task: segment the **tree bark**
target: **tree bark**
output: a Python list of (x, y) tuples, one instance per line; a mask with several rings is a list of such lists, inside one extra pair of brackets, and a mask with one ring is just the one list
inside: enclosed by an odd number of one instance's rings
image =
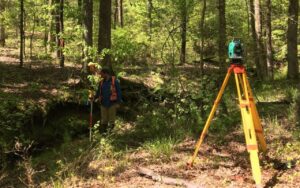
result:
[(37, 14), (33, 13), (33, 26), (32, 31), (30, 37), (30, 59), (32, 59), (33, 55), (32, 57), (33, 43), (33, 38), (35, 33), (36, 21), (36, 15)]
[(25, 47), (24, 43), (25, 44), (24, 27), (24, 0), (20, 0), (20, 29), (19, 27), (20, 33), (20, 66), (23, 67), (24, 61), (24, 53)]
[(187, 21), (188, 23), (187, 16), (187, 2), (183, 0), (180, 8), (181, 12), (181, 44), (180, 59), (180, 63), (181, 65), (185, 64), (186, 60), (186, 42), (187, 26)]
[(63, 37), (64, 27), (63, 13), (64, 9), (64, 0), (56, 0), (56, 7), (57, 5), (56, 12), (56, 33), (57, 51), (57, 61), (58, 61), (61, 68), (64, 67), (64, 55), (63, 51), (64, 47), (64, 41)]
[(48, 3), (49, 10), (48, 13), (48, 26), (49, 32), (48, 30), (47, 45), (47, 50), (48, 52), (52, 52), (53, 50), (52, 43), (54, 43), (53, 28), (53, 21), (54, 13), (52, 9), (53, 4), (53, 0), (49, 0)]
[(104, 49), (109, 50), (111, 49), (111, 0), (100, 0), (99, 3), (100, 3), (99, 14), (99, 26), (98, 45), (98, 53), (100, 54), (105, 53), (102, 61), (101, 62), (102, 65), (110, 68), (111, 69), (112, 69), (110, 52), (107, 52), (109, 53), (103, 51)]
[(205, 22), (206, 6), (206, 0), (203, 0), (203, 6), (201, 15), (200, 26), (201, 43), (200, 50), (200, 72), (202, 76), (204, 72), (204, 32)]
[[(5, 45), (5, 37), (6, 39), (5, 32), (5, 26), (3, 22), (4, 22), (4, 20), (2, 17), (0, 20), (0, 46), (4, 47)], [(5, 10), (5, 5), (6, 7), (5, 0), (0, 0), (0, 14), (2, 14)]]
[(114, 16), (113, 27), (115, 30), (118, 24), (119, 24), (118, 19), (119, 19), (118, 16), (119, 10), (118, 12), (119, 7), (118, 0), (115, 0), (114, 5)]
[(147, 6), (148, 12), (148, 28), (149, 26), (148, 31), (148, 33), (150, 45), (151, 47), (152, 35), (153, 20), (152, 17), (153, 8), (153, 4), (152, 0), (148, 0), (148, 8)]
[(64, 39), (64, 35), (63, 37), (64, 33), (64, 0), (60, 0), (60, 6), (59, 10), (60, 10), (59, 14), (60, 26), (60, 34), (61, 32), (60, 39), (60, 56), (61, 54), (60, 59), (60, 67), (64, 67), (64, 58), (65, 60), (63, 49), (64, 51), (64, 44), (65, 46)]
[(270, 68), (270, 78), (273, 79), (274, 77), (274, 73), (273, 56), (272, 39), (272, 33), (271, 16), (271, 0), (266, 0), (266, 42), (267, 58), (266, 57), (267, 64)]
[(225, 0), (219, 0), (218, 8), (219, 10), (219, 33), (218, 52), (219, 58), (220, 68), (221, 72), (222, 70), (223, 72), (226, 67), (226, 56), (227, 52), (226, 43), (226, 14), (225, 16), (226, 10), (226, 5)]
[(78, 22), (77, 20), (78, 24), (78, 25), (82, 25), (82, 11), (83, 13), (82, 8), (83, 8), (82, 5), (82, 0), (78, 0), (77, 2), (78, 8)]
[(93, 46), (93, 0), (85, 0), (83, 5), (84, 7), (84, 36), (85, 46), (84, 53), (85, 59), (83, 67), (84, 72), (87, 72), (87, 65), (90, 61), (91, 63), (91, 58), (89, 57), (89, 53), (91, 49)]
[(261, 11), (260, 0), (254, 0), (254, 10), (255, 26), (255, 30), (257, 41), (256, 39), (256, 44), (258, 52), (259, 64), (258, 70), (259, 76), (262, 80), (266, 80), (268, 77), (268, 69), (266, 61), (265, 62), (266, 57), (263, 43), (262, 34), (261, 14)]
[(251, 30), (251, 34), (253, 41), (252, 40), (253, 55), (252, 55), (255, 62), (256, 67), (257, 71), (257, 74), (260, 75), (260, 72), (259, 55), (258, 49), (256, 43), (257, 45), (257, 37), (255, 29), (255, 25), (254, 8), (254, 0), (250, 0), (249, 4), (250, 10), (249, 9), (250, 13), (250, 18)]
[(287, 39), (287, 55), (288, 67), (288, 71), (287, 78), (290, 79), (298, 79), (299, 77), (299, 64), (297, 55), (298, 51), (297, 47), (298, 29), (299, 0), (289, 0), (288, 19)]
[(118, 15), (120, 26), (121, 27), (123, 28), (124, 26), (124, 18), (123, 11), (124, 13), (123, 8), (123, 0), (118, 0), (118, 8), (119, 6), (118, 11)]

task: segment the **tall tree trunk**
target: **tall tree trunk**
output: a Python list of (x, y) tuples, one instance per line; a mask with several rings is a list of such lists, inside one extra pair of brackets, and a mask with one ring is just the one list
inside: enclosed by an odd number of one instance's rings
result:
[(113, 25), (115, 29), (118, 26), (123, 27), (124, 25), (123, 10), (123, 0), (115, 0), (114, 5), (115, 3), (114, 10), (114, 21)]
[(258, 52), (259, 62), (259, 71), (258, 69), (259, 76), (262, 80), (266, 80), (268, 77), (268, 67), (267, 67), (265, 51), (263, 43), (262, 34), (261, 14), (261, 11), (260, 0), (254, 0), (254, 10), (255, 26), (255, 30), (257, 41), (256, 39), (256, 44)]
[(64, 58), (65, 60), (63, 49), (64, 51), (64, 44), (65, 46), (64, 39), (64, 15), (63, 17), (64, 13), (64, 0), (60, 0), (60, 6), (59, 10), (60, 10), (59, 14), (60, 26), (60, 34), (61, 32), (60, 39), (60, 55), (61, 53), (60, 60), (60, 67), (64, 67)]
[(226, 10), (226, 5), (225, 0), (219, 0), (218, 8), (219, 10), (219, 33), (218, 50), (220, 71), (224, 71), (224, 70), (226, 67), (226, 56), (227, 52), (226, 43), (226, 14), (225, 16)]
[(20, 0), (20, 29), (19, 27), (20, 33), (20, 66), (23, 67), (24, 61), (24, 53), (25, 47), (24, 49), (25, 45), (24, 47), (25, 42), (24, 29), (24, 0)]
[[(1, 17), (0, 20), (0, 46), (4, 47), (5, 45), (5, 37), (6, 39), (5, 32), (5, 26), (3, 22), (4, 22), (4, 18)], [(5, 5), (6, 7), (5, 0), (0, 0), (0, 14), (2, 14), (5, 10)]]
[(180, 63), (181, 65), (185, 64), (186, 60), (186, 42), (187, 26), (187, 8), (187, 3), (186, 1), (182, 1), (182, 5), (180, 9), (181, 9), (181, 46), (180, 59)]
[(266, 37), (267, 35), (266, 40), (267, 38), (266, 42), (267, 58), (266, 57), (267, 64), (270, 68), (270, 78), (273, 79), (274, 77), (274, 73), (273, 56), (272, 39), (272, 33), (271, 16), (271, 0), (266, 0)]
[(115, 30), (117, 26), (119, 24), (118, 20), (118, 16), (119, 10), (118, 12), (119, 7), (118, 0), (115, 0), (114, 5), (114, 11), (113, 15), (114, 13), (113, 27)]
[(82, 5), (82, 0), (77, 0), (78, 10), (78, 16), (79, 14), (78, 19), (77, 21), (78, 25), (82, 25), (82, 11), (83, 13), (82, 8), (83, 8)]
[(49, 32), (48, 30), (47, 46), (47, 50), (48, 52), (52, 52), (53, 50), (52, 44), (54, 43), (53, 28), (53, 23), (54, 11), (52, 9), (53, 4), (53, 0), (49, 0), (48, 3), (49, 8), (48, 13), (48, 26)]
[(30, 36), (30, 59), (32, 59), (33, 55), (32, 57), (33, 43), (33, 38), (35, 33), (36, 21), (36, 15), (37, 14), (33, 13), (33, 25), (32, 32)]
[(298, 51), (297, 46), (298, 28), (299, 0), (289, 0), (288, 19), (287, 41), (287, 54), (288, 68), (288, 72), (287, 77), (290, 79), (295, 79), (299, 78), (299, 64), (297, 55)]
[(250, 0), (249, 4), (250, 10), (250, 18), (251, 30), (251, 34), (253, 41), (252, 40), (253, 55), (252, 55), (255, 62), (256, 67), (257, 71), (258, 76), (259, 75), (261, 74), (260, 71), (259, 54), (259, 53), (256, 43), (257, 45), (257, 37), (255, 28), (255, 24), (254, 9), (254, 0)]
[(152, 54), (152, 34), (153, 20), (152, 16), (153, 10), (153, 4), (152, 0), (148, 0), (147, 6), (148, 14), (148, 42), (149, 40), (148, 52), (147, 56), (151, 58)]
[(152, 27), (153, 23), (152, 15), (153, 9), (153, 4), (152, 0), (148, 0), (148, 6), (147, 4), (148, 14), (148, 28), (149, 26), (148, 31), (148, 35), (150, 44), (151, 46), (152, 36), (152, 29), (153, 25)]
[(104, 66), (108, 67), (112, 69), (110, 52), (102, 51), (105, 49), (110, 50), (111, 48), (111, 0), (100, 0), (99, 17), (99, 26), (98, 45), (98, 53), (105, 53), (104, 56), (104, 57), (101, 63)]
[(85, 47), (84, 52), (85, 59), (84, 61), (83, 68), (84, 72), (87, 72), (87, 65), (90, 61), (91, 63), (91, 58), (89, 56), (89, 51), (90, 53), (92, 46), (93, 48), (93, 0), (85, 0), (83, 5), (84, 7), (84, 29), (85, 27), (84, 34)]
[(64, 67), (64, 53), (63, 55), (64, 43), (63, 35), (64, 29), (63, 11), (64, 4), (64, 0), (56, 0), (56, 34), (57, 50), (56, 55), (57, 53), (57, 60), (59, 63), (60, 67)]
[(204, 32), (205, 22), (206, 6), (206, 0), (203, 0), (203, 6), (201, 15), (200, 26), (201, 43), (200, 50), (200, 72), (202, 76), (204, 72)]
[(56, 46), (56, 58), (58, 62), (59, 60), (61, 55), (60, 52), (59, 47), (60, 49), (60, 23), (59, 8), (59, 1), (61, 0), (55, 0), (55, 32), (56, 36), (55, 34)]
[(123, 11), (124, 13), (123, 6), (123, 0), (118, 0), (118, 19), (120, 24), (120, 28), (121, 26), (123, 29), (124, 25), (124, 15)]

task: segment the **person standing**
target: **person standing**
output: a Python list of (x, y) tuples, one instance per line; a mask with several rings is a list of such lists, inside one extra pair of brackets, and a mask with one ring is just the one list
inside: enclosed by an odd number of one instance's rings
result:
[(100, 72), (100, 75), (102, 79), (99, 84), (98, 88), (96, 92), (95, 99), (99, 101), (101, 105), (101, 111), (100, 132), (103, 133), (107, 133), (105, 132), (110, 131), (115, 127), (116, 113), (117, 109), (122, 101), (122, 96), (121, 91), (120, 84), (116, 77), (112, 75), (110, 69), (106, 68), (102, 68)]

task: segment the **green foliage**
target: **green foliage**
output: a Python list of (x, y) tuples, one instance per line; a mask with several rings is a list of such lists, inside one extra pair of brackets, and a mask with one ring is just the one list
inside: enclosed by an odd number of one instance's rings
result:
[(127, 62), (131, 63), (135, 61), (137, 57), (140, 57), (145, 53), (146, 49), (144, 44), (143, 46), (143, 40), (139, 41), (139, 39), (135, 37), (127, 30), (120, 28), (119, 28), (113, 31), (113, 43), (112, 54), (115, 62)]
[(295, 125), (300, 125), (300, 114), (299, 116), (300, 108), (300, 92), (298, 88), (290, 88), (292, 89), (288, 90), (287, 97), (291, 102), (291, 104), (289, 108), (289, 119), (290, 121), (295, 123)]
[(156, 161), (163, 160), (163, 161), (168, 160), (170, 160), (171, 157), (174, 152), (175, 147), (178, 141), (179, 140), (173, 139), (170, 137), (168, 138), (163, 138), (150, 141), (144, 143), (143, 147), (151, 154), (151, 158)]

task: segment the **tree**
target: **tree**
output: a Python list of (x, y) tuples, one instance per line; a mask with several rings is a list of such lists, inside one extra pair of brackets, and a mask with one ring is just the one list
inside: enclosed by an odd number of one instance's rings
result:
[(256, 43), (257, 53), (259, 60), (259, 67), (257, 67), (258, 71), (258, 76), (263, 80), (267, 79), (268, 75), (268, 69), (267, 64), (265, 60), (266, 59), (263, 41), (262, 36), (262, 32), (261, 15), (261, 11), (260, 0), (254, 0), (254, 15), (255, 27)]
[(99, 3), (100, 3), (99, 14), (99, 26), (98, 45), (98, 52), (99, 54), (103, 54), (104, 56), (101, 64), (104, 66), (111, 68), (112, 68), (111, 62), (111, 58), (109, 50), (111, 49), (111, 4), (112, 6), (111, 0), (100, 0)]
[(63, 16), (64, 12), (64, 0), (56, 0), (56, 16), (55, 14), (56, 22), (56, 36), (57, 50), (56, 48), (57, 59), (59, 62), (60, 67), (64, 67), (64, 54), (63, 52), (65, 43), (64, 45), (64, 41), (63, 35), (64, 31), (64, 21)]
[(85, 0), (83, 5), (84, 13), (84, 34), (85, 48), (84, 53), (85, 59), (83, 67), (84, 72), (87, 72), (87, 64), (91, 61), (89, 57), (89, 51), (93, 46), (93, 0)]
[(297, 45), (298, 32), (298, 28), (299, 0), (289, 0), (288, 16), (288, 20), (287, 39), (287, 54), (288, 68), (288, 72), (287, 77), (290, 79), (297, 79), (299, 76), (299, 66), (297, 54), (298, 52)]
[(114, 27), (115, 29), (117, 25), (121, 27), (125, 26), (124, 25), (123, 10), (123, 0), (115, 0), (114, 5)]
[(119, 14), (119, 18), (120, 26), (123, 27), (124, 27), (124, 13), (123, 4), (123, 0), (119, 0), (119, 10), (118, 8), (119, 12), (118, 16)]
[(253, 59), (254, 59), (257, 70), (258, 75), (260, 75), (259, 68), (260, 67), (259, 60), (259, 54), (257, 44), (257, 37), (255, 28), (255, 24), (254, 7), (254, 0), (250, 0), (249, 5), (250, 11), (249, 9), (250, 13), (250, 18), (251, 30), (251, 34), (253, 42), (252, 41), (253, 55)]
[(24, 23), (24, 0), (20, 0), (20, 23), (19, 27), (20, 31), (20, 66), (22, 67), (24, 63), (24, 58), (25, 44), (25, 40)]
[(267, 54), (266, 58), (267, 64), (271, 69), (270, 70), (270, 76), (273, 80), (274, 74), (273, 57), (272, 40), (272, 33), (271, 16), (271, 0), (266, 0), (266, 46)]
[(0, 0), (0, 46), (4, 47), (5, 45), (5, 37), (6, 39), (5, 32), (5, 28), (3, 14), (4, 13), (6, 4), (5, 5), (5, 0)]
[(226, 9), (225, 10), (226, 5), (225, 0), (219, 0), (218, 6), (219, 12), (219, 30), (218, 28), (219, 33), (218, 44), (218, 48), (219, 62), (221, 70), (224, 70), (226, 65), (226, 55), (227, 51), (226, 44), (226, 17), (225, 13)]
[(206, 0), (203, 0), (203, 6), (201, 15), (200, 26), (200, 33), (201, 37), (200, 35), (201, 40), (200, 49), (200, 70), (202, 76), (204, 71), (204, 69), (203, 71), (204, 67), (204, 32), (205, 22), (206, 6)]
[(151, 47), (152, 35), (153, 20), (152, 16), (153, 8), (153, 4), (152, 0), (148, 0), (147, 8), (148, 10), (148, 26), (149, 24), (148, 28), (149, 26), (148, 33), (150, 45)]
[(47, 50), (48, 52), (52, 52), (53, 51), (52, 44), (53, 42), (54, 44), (53, 28), (53, 19), (54, 15), (53, 6), (53, 0), (48, 0), (48, 28), (47, 45)]
[(186, 39), (187, 31), (188, 13), (188, 8), (187, 1), (182, 1), (181, 4), (180, 12), (181, 20), (181, 42), (180, 59), (180, 63), (181, 65), (185, 64), (186, 60)]

